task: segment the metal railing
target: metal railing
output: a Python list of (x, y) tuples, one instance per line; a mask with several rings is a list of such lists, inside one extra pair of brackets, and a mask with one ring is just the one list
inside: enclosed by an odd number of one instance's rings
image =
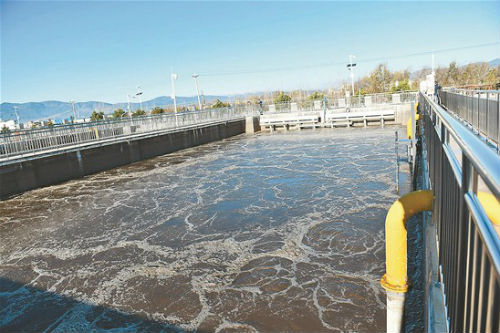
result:
[(197, 126), (242, 118), (246, 116), (258, 114), (258, 108), (253, 106), (228, 108), (211, 109), (195, 112), (172, 113), (130, 118), (129, 117), (113, 120), (105, 120), (93, 122), (26, 130), (20, 130), (10, 133), (0, 135), (0, 161), (46, 151), (113, 140), (123, 139), (135, 136), (151, 134), (165, 131)]
[[(168, 113), (156, 115), (110, 120), (46, 127), (37, 129), (17, 130), (4, 134), (0, 134), (0, 162), (32, 154), (69, 147), (125, 138), (138, 135), (204, 124), (247, 116), (260, 113), (259, 106), (255, 104), (235, 104), (230, 107), (218, 109), (207, 109), (200, 111), (191, 111), (176, 113)], [(403, 92), (396, 94), (386, 93), (352, 97), (348, 99), (326, 99), (328, 109), (352, 107), (350, 108), (380, 104), (395, 103), (407, 103), (415, 100), (416, 92)], [(297, 102), (268, 105), (264, 105), (262, 112), (323, 111), (323, 100), (303, 100)]]
[(500, 157), (482, 140), (460, 121), (450, 114), (427, 96), (420, 94), (419, 101), (423, 115), (424, 136), (430, 182), (435, 198), (432, 220), (436, 223), (440, 277), (443, 289), (449, 329), (450, 332), (500, 332), (500, 242), (499, 237), (479, 200), (477, 195), (479, 190), (489, 192), (500, 200)]
[(439, 92), (439, 96), (440, 104), (449, 111), (454, 113), (461, 118), (481, 134), (498, 145), (500, 142), (500, 91), (496, 90), (487, 91), (483, 90), (478, 90), (456, 89), (450, 90), (446, 89)]
[[(366, 107), (374, 105), (408, 103), (416, 101), (417, 92), (408, 92), (395, 93), (382, 93), (366, 95), (359, 95), (346, 98), (326, 98), (326, 107), (329, 109), (336, 109), (351, 108)], [(277, 113), (292, 112), (297, 111), (297, 112), (320, 111), (323, 109), (323, 99), (312, 100), (304, 99), (302, 100), (293, 100), (289, 102), (263, 105), (263, 112)]]

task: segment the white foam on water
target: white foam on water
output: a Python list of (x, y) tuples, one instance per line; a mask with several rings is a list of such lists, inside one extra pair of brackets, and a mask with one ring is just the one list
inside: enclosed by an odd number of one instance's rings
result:
[[(6, 202), (0, 203), (0, 235), (9, 240), (0, 245), (0, 276), (14, 274), (18, 271), (30, 271), (33, 277), (22, 283), (39, 284), (48, 279), (47, 290), (90, 304), (96, 304), (142, 316), (167, 325), (167, 329), (193, 331), (209, 322), (214, 331), (269, 331), (267, 327), (243, 322), (246, 313), (263, 311), (258, 304), (268, 304), (267, 312), (277, 318), (294, 304), (301, 304), (305, 313), (315, 313), (316, 319), (327, 330), (383, 330), (377, 309), (385, 309), (385, 301), (378, 282), (383, 267), (383, 213), (396, 197), (394, 190), (393, 131), (388, 129), (352, 129), (343, 131), (316, 131), (286, 134), (246, 136), (195, 148), (24, 194), (10, 201), (15, 209), (8, 209)], [(138, 307), (131, 301), (137, 299), (148, 305), (141, 281), (161, 285), (180, 278), (190, 282), (177, 285), (187, 295), (197, 295), (187, 301), (183, 315), (165, 312), (160, 309)], [(96, 322), (87, 322), (84, 315), (90, 308), (74, 306), (55, 327), (60, 331), (94, 330)], [(341, 328), (325, 314), (333, 309), (355, 309), (366, 314), (363, 322), (353, 313), (338, 314), (345, 317)], [(232, 293), (240, 294), (241, 303), (229, 309), (213, 299), (223, 299)], [(22, 315), (25, 307), (0, 312), (11, 318)], [(17, 291), (0, 296), (18, 303), (22, 300)], [(328, 301), (328, 305), (321, 305), (318, 294)], [(38, 200), (44, 201), (43, 208), (36, 210)], [(128, 325), (122, 329), (136, 330), (138, 326)]]

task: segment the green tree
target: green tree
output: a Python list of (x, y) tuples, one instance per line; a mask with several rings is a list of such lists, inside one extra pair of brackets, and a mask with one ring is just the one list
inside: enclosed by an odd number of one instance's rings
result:
[(452, 62), (451, 62), (448, 68), (445, 73), (444, 82), (440, 83), (443, 85), (451, 85), (453, 86), (459, 83), (460, 70), (457, 65), (455, 61), (454, 61)]
[(49, 127), (53, 127), (54, 125), (53, 121), (49, 119), (47, 122), (47, 126)]
[(9, 128), (4, 125), (1, 130), (1, 134), (9, 134), (11, 132)]
[(114, 110), (113, 114), (113, 118), (122, 118), (125, 114), (126, 116), (126, 112), (123, 109), (119, 108), (119, 109)]
[(231, 105), (228, 103), (223, 102), (219, 99), (218, 99), (212, 104), (211, 108), (215, 108), (213, 109), (220, 108), (228, 107)]
[(324, 94), (320, 92), (316, 91), (314, 93), (308, 96), (308, 99), (311, 100), (317, 100), (322, 99), (324, 98)]
[(392, 93), (411, 90), (410, 84), (409, 84), (408, 80), (406, 80), (401, 82), (397, 81), (398, 82), (397, 87), (395, 83), (391, 88), (391, 91)]
[(491, 68), (488, 73), (485, 80), (485, 83), (488, 84), (494, 85), (499, 83), (500, 81), (500, 65), (495, 68)]
[(98, 112), (95, 110), (94, 110), (91, 115), (91, 121), (96, 121), (103, 120), (104, 118), (104, 112)]
[(145, 116), (146, 114), (146, 112), (144, 110), (138, 109), (134, 112), (133, 111), (132, 117)]
[(159, 107), (156, 107), (152, 109), (151, 114), (160, 114), (165, 113), (165, 110)]
[(392, 81), (392, 75), (385, 64), (379, 64), (376, 69), (372, 71), (368, 77), (366, 91), (363, 93), (371, 93), (369, 94), (384, 92), (386, 88)]
[(291, 97), (283, 92), (281, 92), (283, 91), (279, 92), (278, 96), (274, 99), (274, 103), (276, 104), (283, 103), (287, 103), (291, 101)]

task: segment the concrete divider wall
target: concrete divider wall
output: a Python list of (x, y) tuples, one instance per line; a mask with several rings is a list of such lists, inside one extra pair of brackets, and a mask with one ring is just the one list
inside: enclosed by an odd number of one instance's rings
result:
[(202, 127), (194, 128), (166, 134), (99, 146), (94, 146), (86, 149), (76, 150), (29, 160), (20, 161), (10, 164), (0, 166), (0, 199), (3, 200), (17, 194), (40, 187), (52, 185), (131, 163), (195, 146), (219, 140), (240, 134), (245, 133), (245, 119), (241, 119)]

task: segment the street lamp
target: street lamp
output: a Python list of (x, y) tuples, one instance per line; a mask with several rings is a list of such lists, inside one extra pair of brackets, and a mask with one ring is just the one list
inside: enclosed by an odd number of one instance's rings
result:
[(18, 112), (17, 113), (18, 106), (14, 106), (13, 109), (14, 107), (14, 112), (17, 120), (17, 124), (20, 129), (20, 120)]
[(356, 63), (353, 63), (353, 59), (356, 57), (353, 55), (349, 55), (349, 64), (347, 64), (348, 71), (349, 69), (350, 71), (351, 80), (352, 92), (352, 96), (354, 96), (354, 68), (356, 65)]
[(73, 119), (75, 122), (77, 118), (76, 116), (76, 112), (74, 104), (74, 102), (72, 99), (71, 103), (72, 103)]
[(178, 76), (177, 74), (173, 73), (172, 72), (171, 76), (172, 94), (171, 98), (172, 97), (174, 101), (174, 111), (175, 115), (176, 127), (178, 126), (177, 111), (176, 99), (175, 90), (175, 80), (177, 80)]
[(197, 94), (199, 109), (201, 112), (202, 108), (200, 97), (199, 84), (198, 80), (199, 74), (192, 74), (193, 79), (194, 77), (195, 83)]
[(131, 96), (130, 94), (127, 94), (128, 111), (128, 115), (131, 116), (131, 104), (130, 100)]
[(136, 92), (135, 97), (139, 99), (140, 107), (141, 111), (145, 111), (143, 110), (142, 101), (142, 97), (141, 97), (143, 93), (140, 89), (142, 87), (138, 86), (136, 88)]

